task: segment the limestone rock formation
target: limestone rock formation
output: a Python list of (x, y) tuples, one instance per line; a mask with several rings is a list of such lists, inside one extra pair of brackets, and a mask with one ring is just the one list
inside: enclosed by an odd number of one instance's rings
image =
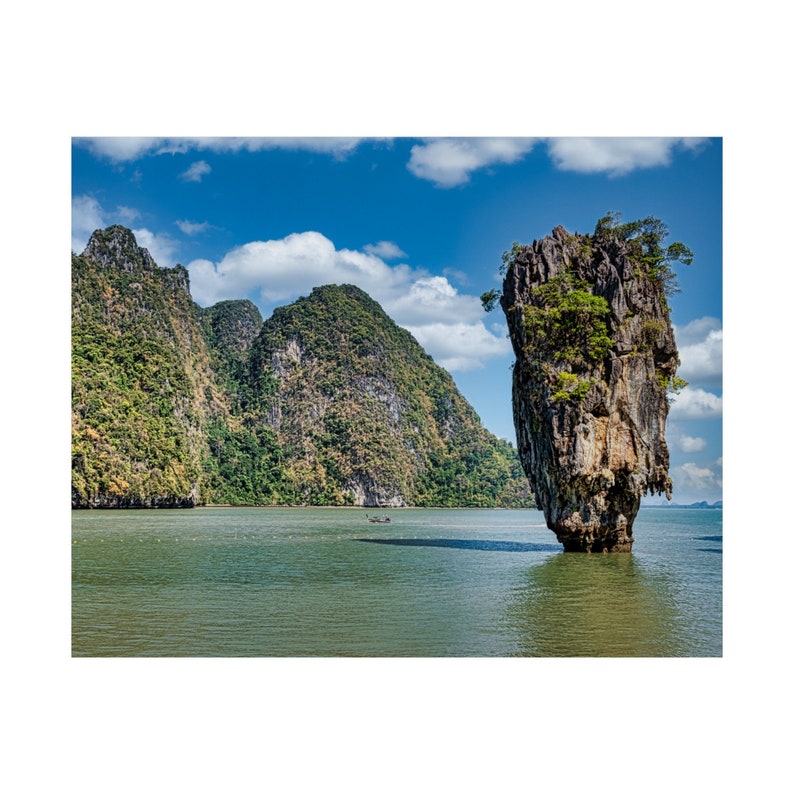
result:
[(672, 496), (665, 423), (669, 408), (667, 390), (686, 385), (674, 376), (679, 362), (666, 296), (671, 288), (673, 258), (691, 263), (691, 252), (678, 242), (665, 249), (661, 244), (667, 229), (654, 218), (620, 226), (611, 215), (601, 220), (593, 235), (571, 234), (558, 225), (551, 235), (528, 246), (515, 245), (506, 255), (501, 305), (505, 313), (516, 358), (513, 375), (513, 406), (519, 456), (549, 528), (553, 530), (566, 551), (631, 552), (634, 522), (642, 496), (650, 492)]
[(184, 267), (160, 268), (145, 248), (139, 247), (132, 232), (120, 225), (94, 231), (82, 255), (72, 255), (72, 508), (191, 507), (206, 499), (207, 481), (205, 462), (209, 456), (207, 428), (210, 417), (225, 416), (226, 398), (211, 365), (209, 349), (196, 318), (197, 308), (190, 297), (188, 272)]
[(72, 508), (190, 507), (199, 504), (525, 507), (534, 504), (514, 447), (488, 433), (447, 372), (439, 368), (406, 330), (398, 327), (375, 301), (356, 287), (325, 285), (290, 305), (280, 307), (265, 321), (250, 300), (231, 300), (203, 308), (192, 302), (187, 269), (160, 267), (128, 228), (114, 226), (94, 232), (83, 254), (72, 256)]
[(273, 432), (291, 456), (283, 477), (300, 502), (382, 507), (419, 506), (526, 506), (532, 503), (513, 448), (487, 432), (446, 371), (437, 366), (408, 331), (396, 325), (377, 302), (355, 285), (318, 286), (307, 296), (274, 311), (251, 348), (250, 363), (253, 397), (258, 407), (257, 423)]

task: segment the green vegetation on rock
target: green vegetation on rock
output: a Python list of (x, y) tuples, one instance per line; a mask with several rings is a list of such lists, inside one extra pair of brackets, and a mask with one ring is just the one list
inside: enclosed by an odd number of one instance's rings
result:
[(525, 308), (525, 321), (527, 340), (530, 355), (544, 361), (550, 360), (575, 367), (587, 366), (603, 359), (613, 344), (613, 340), (608, 332), (607, 319), (610, 315), (610, 306), (604, 297), (592, 294), (587, 283), (573, 278), (569, 272), (552, 278), (546, 283), (535, 289), (537, 304)]
[(93, 236), (89, 256), (72, 256), (72, 486), (73, 502), (129, 506), (195, 502), (197, 490), (204, 484), (203, 461), (207, 456), (202, 423), (216, 394), (211, 390), (206, 396), (200, 384), (207, 379), (208, 360), (195, 319), (195, 307), (187, 291), (187, 271), (158, 269), (137, 247), (131, 233), (117, 226)]
[(600, 220), (591, 235), (572, 234), (559, 225), (549, 235), (528, 245), (515, 244), (502, 257), (502, 292), (482, 295), (486, 308), (499, 302), (505, 314), (516, 359), (513, 369), (513, 404), (519, 456), (549, 527), (568, 551), (630, 551), (633, 540), (632, 527), (642, 496), (650, 492), (670, 496), (669, 454), (664, 435), (670, 394), (686, 384), (675, 374), (680, 362), (667, 299), (674, 287), (672, 261), (692, 262), (691, 250), (679, 242), (665, 247), (666, 226), (652, 216), (625, 224), (612, 212)]
[(191, 301), (185, 268), (159, 268), (123, 226), (94, 233), (84, 254), (72, 257), (72, 395), (73, 457), (72, 502), (75, 507), (184, 506), (201, 503), (254, 504), (482, 506), (528, 506), (533, 502), (514, 447), (488, 433), (445, 371), (437, 366), (407, 331), (398, 327), (366, 293), (350, 285), (320, 287), (289, 306), (280, 307), (265, 323), (250, 301), (224, 301), (204, 310)]
[[(669, 231), (662, 221), (654, 217), (622, 223), (620, 213), (609, 212), (597, 222), (594, 232), (588, 235), (570, 234), (561, 229), (562, 258), (552, 264), (559, 272), (531, 289), (532, 301), (523, 307), (523, 343), (528, 367), (535, 367), (551, 382), (553, 401), (581, 400), (589, 391), (594, 381), (590, 377), (616, 345), (616, 331), (634, 340), (633, 354), (651, 354), (663, 341), (667, 325), (667, 320), (656, 316), (637, 317), (634, 307), (627, 306), (621, 321), (614, 313), (606, 296), (595, 292), (592, 283), (602, 263), (607, 268), (610, 255), (626, 257), (658, 297), (659, 306), (667, 310), (667, 298), (678, 290), (672, 262), (692, 263), (693, 255), (689, 247), (679, 241), (664, 245)], [(504, 277), (513, 267), (525, 264), (535, 253), (531, 247), (514, 242), (510, 250), (502, 254), (500, 272)], [(676, 393), (687, 385), (680, 377), (672, 377), (666, 365), (657, 370), (657, 380), (669, 392)], [(485, 311), (492, 311), (502, 300), (502, 291), (494, 289), (480, 295)], [(594, 260), (594, 251), (598, 251), (598, 261)]]
[(690, 266), (694, 257), (690, 248), (681, 242), (674, 242), (665, 247), (664, 243), (669, 234), (667, 226), (660, 220), (652, 216), (621, 224), (621, 213), (609, 212), (597, 222), (593, 235), (593, 239), (600, 242), (611, 238), (628, 243), (630, 255), (633, 261), (643, 267), (645, 271), (653, 280), (662, 285), (666, 297), (678, 291), (675, 275), (671, 262), (678, 261)]
[(486, 432), (446, 371), (436, 366), (411, 335), (391, 321), (378, 304), (357, 287), (329, 285), (315, 289), (311, 295), (279, 309), (266, 322), (251, 354), (253, 387), (257, 395), (258, 412), (251, 421), (273, 426), (288, 454), (284, 472), (291, 500), (315, 504), (402, 504), (448, 506), (486, 506), (527, 504), (515, 450)]

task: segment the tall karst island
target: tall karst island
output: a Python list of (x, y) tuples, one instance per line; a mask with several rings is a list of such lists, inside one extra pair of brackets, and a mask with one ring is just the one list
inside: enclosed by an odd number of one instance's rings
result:
[(668, 394), (686, 385), (676, 374), (679, 358), (671, 323), (667, 297), (675, 288), (671, 261), (692, 262), (692, 253), (683, 243), (664, 244), (668, 229), (656, 217), (623, 224), (618, 214), (612, 212), (599, 221), (592, 235), (571, 234), (559, 225), (550, 235), (529, 245), (516, 244), (503, 257), (503, 288), (483, 295), (484, 307), (491, 309), (499, 302), (506, 316), (516, 360), (513, 371), (513, 410), (519, 456), (547, 524), (567, 551), (602, 552), (630, 552), (633, 544), (633, 525), (643, 494), (672, 494), (665, 424), (669, 409)]
[(324, 285), (265, 319), (249, 300), (229, 300), (204, 308), (192, 301), (187, 269), (159, 267), (129, 229), (115, 226), (95, 231), (82, 254), (72, 256), (72, 507), (77, 508), (190, 507), (202, 504), (525, 507), (534, 503), (514, 447), (488, 432), (445, 370), (436, 365), (407, 330), (398, 327), (372, 298), (353, 285)]

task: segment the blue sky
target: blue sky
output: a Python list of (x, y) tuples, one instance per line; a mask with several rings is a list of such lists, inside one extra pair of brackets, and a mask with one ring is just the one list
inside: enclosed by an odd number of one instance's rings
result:
[(72, 249), (81, 252), (92, 230), (119, 222), (129, 227), (162, 267), (180, 263), (189, 269), (193, 297), (203, 307), (228, 298), (251, 298), (267, 318), (275, 306), (291, 301), (323, 283), (356, 283), (372, 295), (399, 325), (407, 327), (440, 365), (445, 366), (490, 431), (514, 442), (510, 396), (511, 352), (501, 311), (484, 314), (478, 295), (497, 285), (501, 253), (515, 242), (530, 243), (560, 225), (573, 232), (590, 232), (606, 211), (620, 211), (626, 221), (654, 214), (668, 225), (670, 237), (688, 244), (695, 254), (693, 265), (677, 267), (680, 292), (670, 301), (682, 363), (679, 373), (690, 385), (675, 400), (667, 426), (675, 502), (722, 499), (722, 141), (718, 138), (132, 138), (73, 138), (72, 149)]

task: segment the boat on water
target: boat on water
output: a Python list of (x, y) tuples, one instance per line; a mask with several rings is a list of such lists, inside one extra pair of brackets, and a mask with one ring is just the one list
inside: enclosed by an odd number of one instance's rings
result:
[(390, 519), (388, 515), (378, 515), (370, 517), (367, 513), (366, 516), (368, 523), (377, 523), (381, 524), (390, 523)]

